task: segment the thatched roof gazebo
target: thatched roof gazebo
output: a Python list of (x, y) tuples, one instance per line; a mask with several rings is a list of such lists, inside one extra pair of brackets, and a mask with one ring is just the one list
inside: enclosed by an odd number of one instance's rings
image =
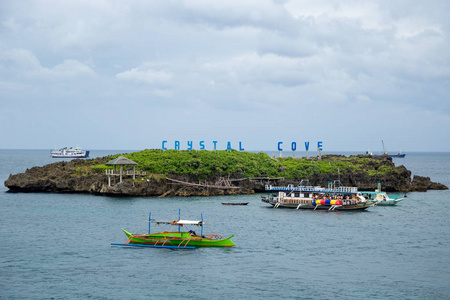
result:
[[(137, 163), (125, 157), (121, 156), (117, 158), (110, 161), (105, 164), (108, 165), (113, 165), (114, 167), (114, 171), (110, 170), (109, 169), (109, 173), (107, 169), (108, 181), (109, 186), (111, 186), (111, 182), (110, 177), (111, 175), (119, 175), (120, 177), (120, 183), (122, 182), (123, 170), (123, 166), (127, 166), (127, 172), (128, 170), (128, 166), (132, 165), (133, 166), (133, 170), (132, 174), (134, 180), (136, 174), (135, 167)], [(120, 166), (120, 169), (119, 174), (117, 174), (116, 169), (117, 166)]]

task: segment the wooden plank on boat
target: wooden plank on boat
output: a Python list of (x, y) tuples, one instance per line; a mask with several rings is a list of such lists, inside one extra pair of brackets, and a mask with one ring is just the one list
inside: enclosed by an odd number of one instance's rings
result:
[(195, 247), (187, 246), (178, 246), (160, 245), (152, 245), (134, 244), (130, 244), (112, 243), (110, 244), (115, 246), (134, 247), (141, 247), (158, 248), (162, 248), (181, 249), (195, 249)]
[(231, 202), (222, 202), (223, 205), (246, 205), (250, 202), (239, 203)]

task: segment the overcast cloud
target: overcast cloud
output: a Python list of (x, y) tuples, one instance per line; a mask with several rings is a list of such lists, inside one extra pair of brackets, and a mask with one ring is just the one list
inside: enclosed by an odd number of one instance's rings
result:
[(192, 1), (108, 1), (104, 0), (66, 1), (24, 1), (2, 0), (0, 6), (0, 149), (18, 148), (41, 149), (78, 145), (88, 149), (133, 149), (160, 148), (163, 139), (171, 149), (175, 140), (181, 141), (182, 148), (187, 148), (187, 141), (193, 141), (197, 150), (199, 141), (205, 141), (207, 149), (212, 149), (212, 141), (218, 141), (218, 148), (225, 148), (229, 140), (236, 149), (240, 140), (246, 150), (276, 150), (278, 140), (285, 144), (322, 141), (325, 150), (381, 151), (381, 139), (390, 151), (450, 151), (450, 84), (449, 1), (323, 1)]

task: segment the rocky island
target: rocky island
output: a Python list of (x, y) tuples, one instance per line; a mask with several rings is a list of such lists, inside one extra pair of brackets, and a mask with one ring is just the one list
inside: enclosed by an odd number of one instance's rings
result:
[(411, 172), (403, 166), (396, 166), (388, 156), (373, 157), (364, 155), (347, 156), (339, 155), (324, 155), (320, 157), (304, 158), (272, 158), (264, 153), (193, 150), (188, 151), (164, 150), (148, 150), (119, 155), (90, 159), (75, 159), (71, 161), (62, 161), (29, 169), (25, 172), (9, 176), (5, 183), (10, 192), (88, 193), (110, 195), (137, 196), (175, 196), (245, 194), (265, 191), (265, 184), (278, 185), (298, 184), (302, 179), (308, 179), (313, 186), (327, 186), (328, 182), (338, 180), (345, 186), (356, 186), (360, 190), (376, 190), (379, 181), (384, 191), (398, 191), (405, 192), (449, 189), (445, 185), (433, 182), (427, 177), (415, 175), (411, 178)]

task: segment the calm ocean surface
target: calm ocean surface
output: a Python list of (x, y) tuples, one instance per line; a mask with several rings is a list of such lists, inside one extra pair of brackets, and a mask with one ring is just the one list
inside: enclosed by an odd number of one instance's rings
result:
[[(431, 191), (424, 193), (409, 193), (407, 199), (395, 207), (375, 207), (363, 212), (332, 212), (285, 209), (273, 209), (260, 201), (260, 195), (213, 197), (160, 198), (156, 197), (112, 197), (70, 194), (8, 193), (4, 183), (10, 173), (16, 174), (34, 166), (40, 166), (59, 160), (50, 158), (49, 151), (39, 150), (0, 150), (0, 299), (7, 299), (221, 299), (225, 298), (238, 299), (278, 298), (287, 299), (450, 299), (450, 191)], [(186, 250), (114, 247), (110, 242), (124, 242), (126, 238), (121, 228), (135, 232), (151, 211), (153, 217), (160, 220), (173, 220), (177, 218), (179, 208), (184, 219), (199, 219), (202, 212), (206, 222), (205, 233), (215, 233), (224, 236), (235, 234), (233, 240), (237, 246), (230, 249), (217, 248)], [(408, 153), (405, 159), (394, 159), (396, 165), (403, 164), (415, 174), (429, 177), (450, 187), (450, 153)], [(91, 151), (91, 157), (127, 152), (123, 151)], [(222, 206), (223, 201), (250, 202), (248, 206)]]

